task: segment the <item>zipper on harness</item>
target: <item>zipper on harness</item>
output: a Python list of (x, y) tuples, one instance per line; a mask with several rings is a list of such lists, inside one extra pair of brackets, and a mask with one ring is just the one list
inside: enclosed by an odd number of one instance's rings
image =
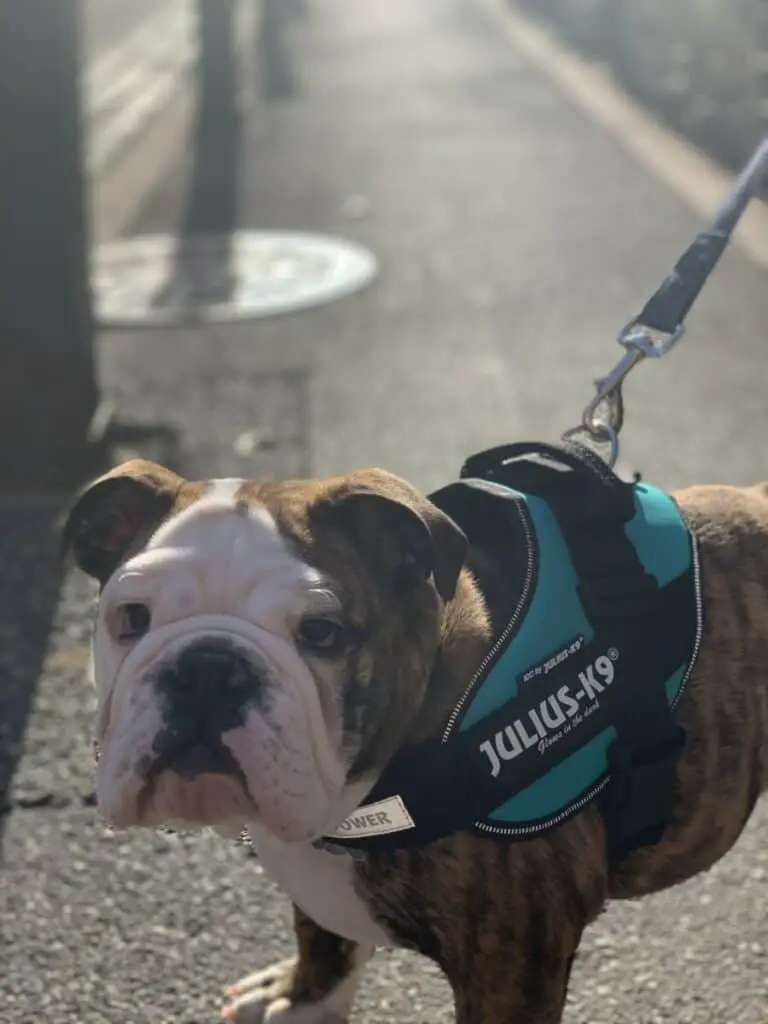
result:
[(509, 622), (486, 654), (468, 686), (451, 712), (445, 726), (441, 741), (444, 745), (451, 736), (467, 702), (484, 676), (489, 666), (496, 658), (518, 626), (520, 618), (528, 603), (534, 575), (535, 546), (532, 532), (524, 502), (516, 497), (513, 501), (524, 533), (526, 549), (526, 568), (520, 596)]

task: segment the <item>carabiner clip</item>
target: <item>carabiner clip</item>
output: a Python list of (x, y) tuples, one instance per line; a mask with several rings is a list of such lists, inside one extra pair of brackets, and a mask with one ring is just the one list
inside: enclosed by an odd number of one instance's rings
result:
[(647, 358), (659, 358), (669, 352), (680, 339), (684, 329), (681, 324), (671, 336), (648, 328), (636, 319), (630, 322), (620, 333), (617, 340), (625, 349), (624, 355), (609, 373), (595, 382), (595, 395), (583, 411), (581, 426), (568, 431), (562, 436), (565, 440), (586, 432), (593, 445), (609, 444), (609, 452), (606, 460), (610, 468), (614, 467), (619, 451), (619, 434), (623, 425), (624, 407), (622, 388), (624, 381), (634, 367)]

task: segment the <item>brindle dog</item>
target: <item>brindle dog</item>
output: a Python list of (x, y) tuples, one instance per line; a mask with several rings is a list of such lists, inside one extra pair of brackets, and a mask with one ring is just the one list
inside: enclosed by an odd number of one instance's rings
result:
[[(463, 832), (420, 849), (370, 857), (354, 864), (354, 888), (380, 929), (395, 942), (424, 954), (441, 967), (454, 990), (458, 1024), (557, 1024), (561, 1021), (571, 967), (585, 927), (597, 917), (609, 899), (637, 898), (679, 883), (711, 867), (736, 842), (768, 780), (768, 484), (744, 490), (726, 486), (694, 487), (675, 495), (698, 542), (703, 590), (704, 634), (697, 665), (676, 714), (688, 737), (679, 765), (674, 816), (657, 845), (637, 850), (615, 865), (608, 863), (603, 819), (594, 805), (541, 838), (510, 844)], [(351, 597), (357, 615), (370, 624), (357, 660), (337, 669), (343, 686), (399, 679), (369, 710), (360, 749), (367, 769), (382, 767), (397, 744), (436, 734), (479, 665), (499, 624), (505, 623), (517, 596), (515, 583), (498, 578), (492, 559), (465, 556), (456, 531), (419, 493), (387, 473), (372, 471), (326, 481), (242, 485), (236, 508), (258, 503), (304, 562), (332, 575)], [(331, 1009), (333, 992), (354, 989), (361, 965), (373, 950), (323, 929), (296, 907), (297, 958), (259, 976), (260, 1003), (224, 1011), (238, 1022), (267, 1020), (294, 1021), (339, 1020), (348, 1010)], [(144, 495), (127, 527), (120, 488), (94, 488), (75, 506), (67, 530), (80, 565), (104, 582), (114, 567), (164, 518), (193, 502), (204, 489), (147, 463), (135, 463), (113, 473), (134, 480), (133, 497)], [(388, 586), (386, 579), (403, 557), (398, 535), (405, 511), (433, 540), (434, 578), (449, 600), (439, 601), (434, 585), (422, 577), (404, 594)], [(366, 709), (364, 691), (354, 698)]]

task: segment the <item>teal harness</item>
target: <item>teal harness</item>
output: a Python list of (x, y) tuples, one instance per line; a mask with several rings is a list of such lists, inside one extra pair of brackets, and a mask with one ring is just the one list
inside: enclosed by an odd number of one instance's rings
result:
[[(578, 579), (557, 519), (543, 498), (516, 492), (517, 499), (524, 502), (538, 555), (538, 572), (528, 606), (513, 640), (471, 695), (457, 728), (460, 734), (504, 706), (526, 686), (536, 686), (554, 669), (593, 644), (594, 629), (579, 598)], [(611, 724), (484, 818), (482, 828), (504, 835), (521, 835), (544, 830), (594, 798), (607, 781), (609, 751), (618, 734)], [(485, 747), (492, 767), (496, 769), (501, 756), (513, 760), (533, 745), (553, 745), (563, 741), (584, 719), (610, 686), (621, 685), (620, 651), (610, 646), (595, 658), (589, 669), (563, 692), (548, 693), (524, 718), (517, 718)], [(655, 488), (640, 483), (634, 488), (635, 514), (625, 531), (644, 567), (662, 588), (692, 569), (693, 550), (690, 535), (672, 498)], [(676, 707), (693, 663), (692, 653), (662, 681), (670, 708)]]
[(431, 496), (466, 532), (472, 545), (485, 548), (515, 577), (516, 603), (484, 662), (446, 722), (442, 736), (400, 751), (364, 803), (327, 842), (372, 853), (422, 844), (464, 828), (513, 841), (541, 833), (598, 799), (614, 856), (659, 839), (672, 809), (677, 761), (686, 737), (672, 715), (695, 664), (703, 624), (695, 542), (674, 500), (651, 485), (623, 483), (584, 448), (537, 446), (511, 446), (476, 456), (466, 464), (460, 481)]

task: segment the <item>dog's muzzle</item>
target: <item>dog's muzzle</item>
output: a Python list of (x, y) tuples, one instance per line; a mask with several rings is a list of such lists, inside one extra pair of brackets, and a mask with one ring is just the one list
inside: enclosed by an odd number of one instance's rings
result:
[(297, 842), (320, 833), (328, 816), (329, 793), (334, 797), (343, 783), (343, 768), (335, 759), (327, 738), (315, 680), (292, 644), (256, 628), (253, 639), (235, 632), (225, 623), (196, 629), (185, 621), (179, 628), (184, 632), (156, 651), (154, 663), (145, 655), (137, 672), (132, 665), (123, 673), (102, 738), (102, 754), (97, 775), (98, 806), (107, 821), (118, 828), (184, 823), (199, 827), (259, 821), (284, 840)]
[(240, 768), (221, 738), (224, 733), (244, 725), (247, 711), (261, 704), (265, 688), (265, 680), (247, 657), (226, 641), (215, 638), (195, 641), (184, 649), (173, 664), (165, 666), (159, 674), (155, 685), (165, 726), (153, 743), (154, 758), (147, 768), (150, 775), (169, 768), (189, 780), (206, 773), (241, 776)]

